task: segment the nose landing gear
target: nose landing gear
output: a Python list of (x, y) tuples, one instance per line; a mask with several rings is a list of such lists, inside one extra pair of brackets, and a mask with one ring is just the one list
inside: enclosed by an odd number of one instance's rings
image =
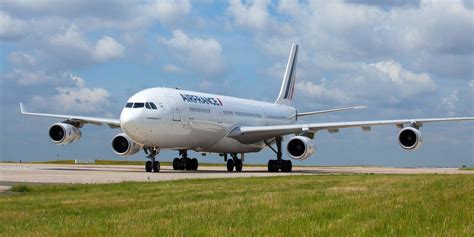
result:
[(151, 148), (146, 148), (145, 151), (148, 155), (147, 158), (151, 160), (145, 163), (145, 171), (148, 172), (159, 172), (160, 170), (160, 162), (155, 160), (156, 154), (157, 156), (159, 152), (159, 148), (155, 147)]

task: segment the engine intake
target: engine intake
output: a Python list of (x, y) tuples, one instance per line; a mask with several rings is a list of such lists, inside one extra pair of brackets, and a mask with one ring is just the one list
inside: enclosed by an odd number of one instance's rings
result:
[(303, 136), (296, 136), (291, 138), (288, 142), (287, 147), (287, 152), (290, 157), (291, 158), (297, 160), (305, 160), (311, 156), (315, 151), (315, 147), (312, 140), (310, 138)]
[(115, 154), (119, 155), (120, 156), (129, 156), (137, 153), (141, 149), (141, 145), (137, 144), (124, 133), (123, 133), (116, 135), (112, 140), (112, 148)]
[(80, 129), (72, 125), (64, 123), (56, 123), (51, 126), (49, 130), (49, 137), (51, 138), (52, 142), (59, 145), (68, 144), (77, 141), (81, 138), (81, 133)]
[(399, 133), (398, 137), (400, 146), (404, 149), (407, 150), (414, 150), (419, 148), (422, 144), (422, 136), (421, 132), (417, 129), (412, 127), (407, 127), (402, 129)]

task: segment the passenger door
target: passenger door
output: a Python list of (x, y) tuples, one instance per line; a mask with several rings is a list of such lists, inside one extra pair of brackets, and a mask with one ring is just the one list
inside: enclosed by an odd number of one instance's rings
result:
[(175, 99), (170, 95), (166, 95), (168, 96), (166, 97), (170, 105), (172, 112), (173, 121), (181, 121), (181, 115), (178, 104), (177, 104)]

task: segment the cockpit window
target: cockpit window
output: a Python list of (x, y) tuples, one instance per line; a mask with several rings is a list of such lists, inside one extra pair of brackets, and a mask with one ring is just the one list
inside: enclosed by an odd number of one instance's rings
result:
[(157, 106), (152, 102), (148, 103), (150, 104), (151, 108), (156, 110), (157, 108)]
[(133, 103), (127, 103), (125, 107), (128, 108), (132, 108), (133, 107)]
[(144, 103), (134, 103), (133, 108), (143, 108), (144, 107)]
[(151, 109), (151, 107), (149, 103), (147, 101), (145, 105), (145, 106), (147, 109)]

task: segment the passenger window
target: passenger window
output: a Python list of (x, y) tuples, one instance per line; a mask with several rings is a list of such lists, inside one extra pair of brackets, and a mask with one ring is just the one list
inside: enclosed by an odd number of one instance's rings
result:
[(157, 106), (152, 102), (150, 102), (150, 104), (151, 108), (156, 110), (157, 108)]
[(144, 103), (134, 103), (133, 109), (134, 108), (143, 108), (144, 107)]
[(127, 103), (125, 107), (128, 108), (132, 108), (133, 107), (133, 103)]
[(149, 103), (147, 102), (145, 105), (145, 106), (147, 109), (151, 109), (151, 107)]

